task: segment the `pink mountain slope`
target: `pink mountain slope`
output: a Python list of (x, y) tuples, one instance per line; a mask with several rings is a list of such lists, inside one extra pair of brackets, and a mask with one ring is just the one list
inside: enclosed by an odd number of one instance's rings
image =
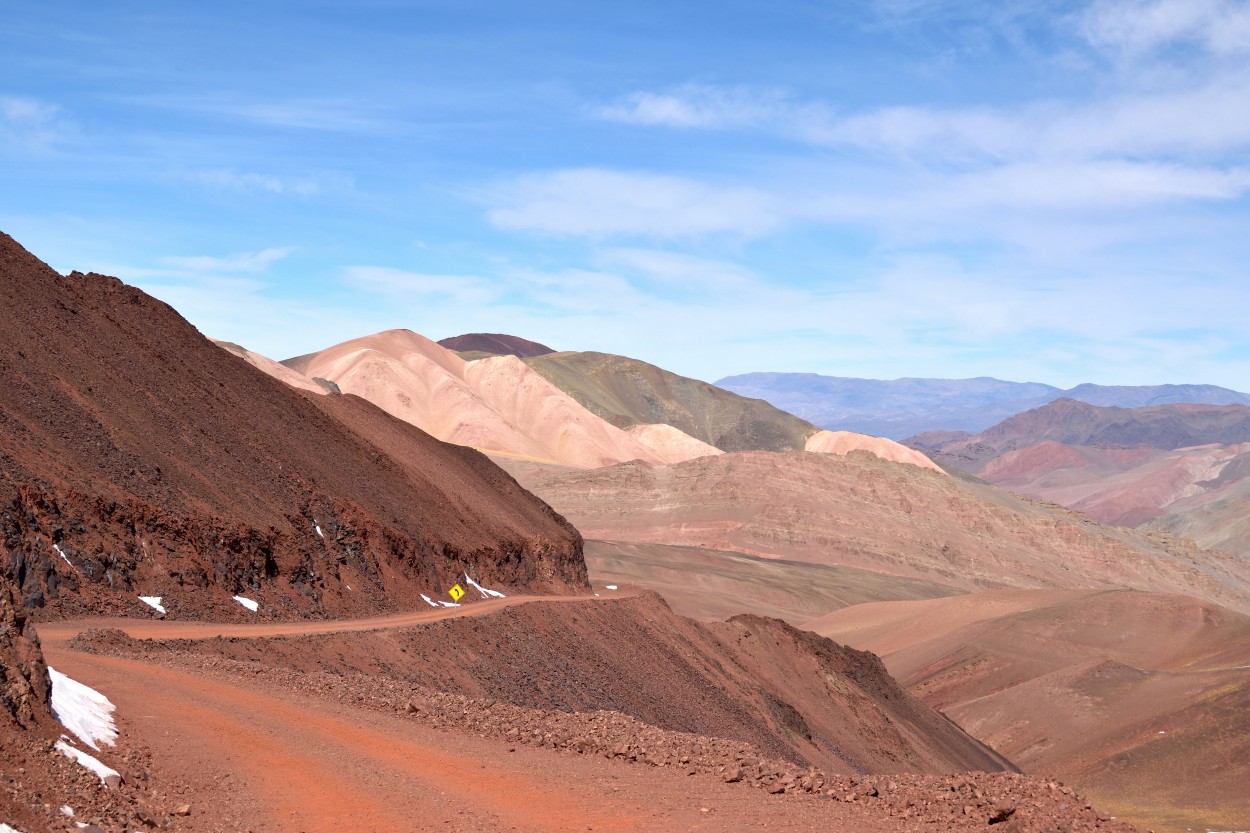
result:
[(865, 450), (887, 461), (910, 464), (940, 472), (943, 470), (922, 453), (888, 439), (843, 431), (835, 431), (821, 430), (806, 440), (805, 450), (811, 452), (844, 455), (856, 450)]
[(662, 423), (634, 425), (626, 429), (629, 434), (664, 459), (665, 463), (677, 463), (701, 457), (724, 454), (722, 450), (689, 435), (674, 426)]
[(504, 356), (471, 363), (427, 338), (407, 330), (392, 330), (348, 341), (283, 364), (309, 377), (319, 377), (336, 382), (344, 393), (355, 394), (444, 441), (583, 468), (603, 466), (636, 459), (649, 463), (663, 463), (663, 458), (637, 440), (594, 415), (514, 357)]

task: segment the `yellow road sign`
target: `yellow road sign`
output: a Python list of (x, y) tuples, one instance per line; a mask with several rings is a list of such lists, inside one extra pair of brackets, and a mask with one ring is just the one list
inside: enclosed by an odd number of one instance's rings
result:
[(464, 589), (459, 584), (455, 584), (448, 592), (453, 602), (458, 602), (465, 594)]

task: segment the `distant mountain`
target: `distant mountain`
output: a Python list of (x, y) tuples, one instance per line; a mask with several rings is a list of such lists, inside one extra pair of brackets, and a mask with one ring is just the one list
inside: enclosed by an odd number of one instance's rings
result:
[(1202, 546), (1239, 554), (1250, 553), (1250, 407), (1239, 405), (1159, 405), (1135, 408), (1098, 407), (1067, 398), (1015, 416), (974, 436), (932, 433), (909, 438), (908, 443), (945, 465), (969, 471), (998, 486), (1079, 510), (1104, 523), (1128, 526), (1144, 525), (1187, 537)]
[(410, 330), (391, 330), (334, 345), (315, 354), (288, 359), (282, 365), (305, 376), (329, 379), (345, 393), (359, 395), (387, 412), (447, 442), (578, 467), (609, 465), (635, 459), (656, 463), (687, 459), (684, 451), (667, 442), (662, 452), (595, 415), (510, 354), (467, 362), (461, 356)]
[(816, 433), (817, 427), (761, 400), (748, 398), (702, 381), (684, 377), (634, 358), (595, 352), (563, 352), (525, 359), (526, 364), (591, 411), (614, 425), (624, 428), (638, 424), (665, 423), (724, 451), (753, 450), (787, 451), (804, 449), (807, 438)]
[(464, 358), (475, 358), (491, 355), (511, 355), (520, 358), (525, 358), (553, 353), (553, 349), (542, 344), (511, 335), (490, 333), (471, 333), (443, 339), (436, 342), (442, 347), (463, 354), (474, 354)]
[(971, 437), (959, 437), (935, 446), (927, 446), (923, 436), (910, 438), (909, 444), (925, 452), (935, 459), (974, 473), (978, 472), (990, 461), (1005, 453), (1047, 442), (1075, 446), (1142, 447), (1170, 450), (1210, 444), (1226, 445), (1250, 442), (1250, 405), (1232, 405), (1172, 404), (1133, 408), (1099, 407), (1063, 397), (1037, 408), (1018, 414)]
[(845, 430), (898, 439), (929, 431), (961, 431), (975, 434), (1009, 417), (1064, 397), (1102, 406), (1135, 407), (1174, 403), (1250, 405), (1250, 395), (1211, 385), (1107, 386), (1083, 384), (1066, 391), (1046, 384), (1009, 382), (986, 377), (954, 380), (907, 378), (887, 381), (826, 376), (800, 373), (752, 373), (724, 378), (715, 384), (739, 394), (759, 398), (829, 430)]
[(735, 452), (667, 466), (625, 465), (585, 470), (551, 467), (518, 460), (499, 461), (518, 481), (556, 509), (590, 540), (687, 547), (859, 570), (945, 585), (953, 592), (1005, 588), (1096, 588), (1127, 587), (1198, 596), (1250, 613), (1250, 564), (1228, 555), (1200, 552), (1188, 542), (1102, 526), (1066, 509), (1013, 496), (987, 484), (859, 454)]

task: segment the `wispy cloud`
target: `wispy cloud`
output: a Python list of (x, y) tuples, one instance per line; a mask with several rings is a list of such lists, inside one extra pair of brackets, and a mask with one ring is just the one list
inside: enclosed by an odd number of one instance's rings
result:
[(1250, 52), (1250, 5), (1238, 0), (1100, 0), (1088, 7), (1080, 19), (1082, 33), (1096, 47), (1138, 56), (1163, 48), (1179, 44), (1192, 45), (1219, 55)]
[(350, 190), (353, 186), (351, 178), (343, 175), (333, 174), (323, 174), (303, 176), (294, 176), (223, 169), (192, 171), (185, 176), (189, 181), (213, 190), (241, 193), (267, 194), (276, 196), (285, 195), (301, 197), (311, 197), (330, 192)]
[(220, 257), (212, 256), (174, 256), (161, 258), (161, 263), (176, 272), (204, 273), (211, 272), (238, 273), (264, 273), (274, 263), (287, 257), (295, 250), (290, 247), (276, 247), (253, 252), (239, 253)]
[(63, 141), (68, 133), (72, 132), (73, 126), (59, 106), (28, 97), (0, 95), (0, 148), (6, 147), (29, 151), (47, 151)]
[(241, 94), (203, 94), (199, 95), (147, 95), (125, 97), (126, 103), (281, 129), (308, 130), (343, 133), (382, 133), (396, 129), (396, 120), (390, 115), (367, 106), (359, 99), (331, 98), (304, 98), (263, 99)]
[(368, 290), (395, 300), (413, 302), (428, 302), (432, 300), (467, 305), (487, 304), (499, 299), (501, 292), (499, 283), (471, 275), (432, 274), (379, 266), (354, 265), (343, 267), (342, 272), (346, 283), (354, 288)]
[(685, 84), (666, 91), (638, 91), (628, 94), (616, 102), (596, 109), (597, 115), (606, 120), (631, 124), (685, 128), (715, 128), (754, 127), (766, 124), (779, 116), (793, 122), (800, 114), (818, 120), (828, 117), (822, 106), (797, 104), (791, 95), (782, 90), (742, 86), (721, 86), (706, 84)]
[(563, 236), (602, 238), (622, 236), (667, 239), (693, 238), (723, 233), (752, 238), (779, 226), (779, 208), (767, 193), (751, 187), (720, 186), (682, 177), (599, 169), (573, 169), (523, 176), (494, 190), (486, 197), (492, 202), (487, 217), (499, 228)]

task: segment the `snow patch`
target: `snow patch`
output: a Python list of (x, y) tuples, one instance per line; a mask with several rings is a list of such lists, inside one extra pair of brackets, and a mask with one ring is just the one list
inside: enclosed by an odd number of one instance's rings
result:
[(65, 553), (61, 549), (57, 544), (53, 543), (53, 548), (60, 557), (72, 568), (76, 569)]
[(437, 607), (440, 605), (424, 594), (420, 594), (422, 599), (428, 604), (432, 607)]
[(481, 593), (483, 598), (506, 598), (505, 594), (501, 592), (483, 587), (471, 578), (466, 571), (465, 576), (466, 582)]
[(55, 745), (55, 749), (96, 774), (103, 783), (108, 776), (120, 776), (120, 774), (92, 756), (71, 746), (62, 740), (58, 740)]
[(139, 596), (140, 601), (141, 601), (163, 614), (166, 613), (166, 609), (162, 606), (162, 596)]
[(0, 823), (0, 833), (20, 833), (22, 832), (4, 823)]
[(113, 745), (118, 733), (112, 717), (115, 707), (106, 697), (93, 689), (74, 680), (49, 666), (48, 670), (52, 688), (51, 695), (51, 706), (56, 718), (80, 740), (93, 749), (99, 750), (98, 742)]
[(442, 607), (446, 608), (450, 608), (459, 607), (461, 604), (450, 602), (440, 601), (439, 603)]
[(67, 817), (71, 818), (75, 816), (73, 809), (68, 805), (62, 805), (59, 809), (62, 814)]
[(314, 521), (314, 527), (315, 531), (318, 536), (323, 538), (325, 537), (319, 525)]
[(234, 595), (233, 599), (253, 613), (258, 610), (258, 602), (254, 600), (243, 597), (239, 595)]
[(616, 591), (618, 589), (618, 585), (607, 585), (604, 587), (608, 590)]

